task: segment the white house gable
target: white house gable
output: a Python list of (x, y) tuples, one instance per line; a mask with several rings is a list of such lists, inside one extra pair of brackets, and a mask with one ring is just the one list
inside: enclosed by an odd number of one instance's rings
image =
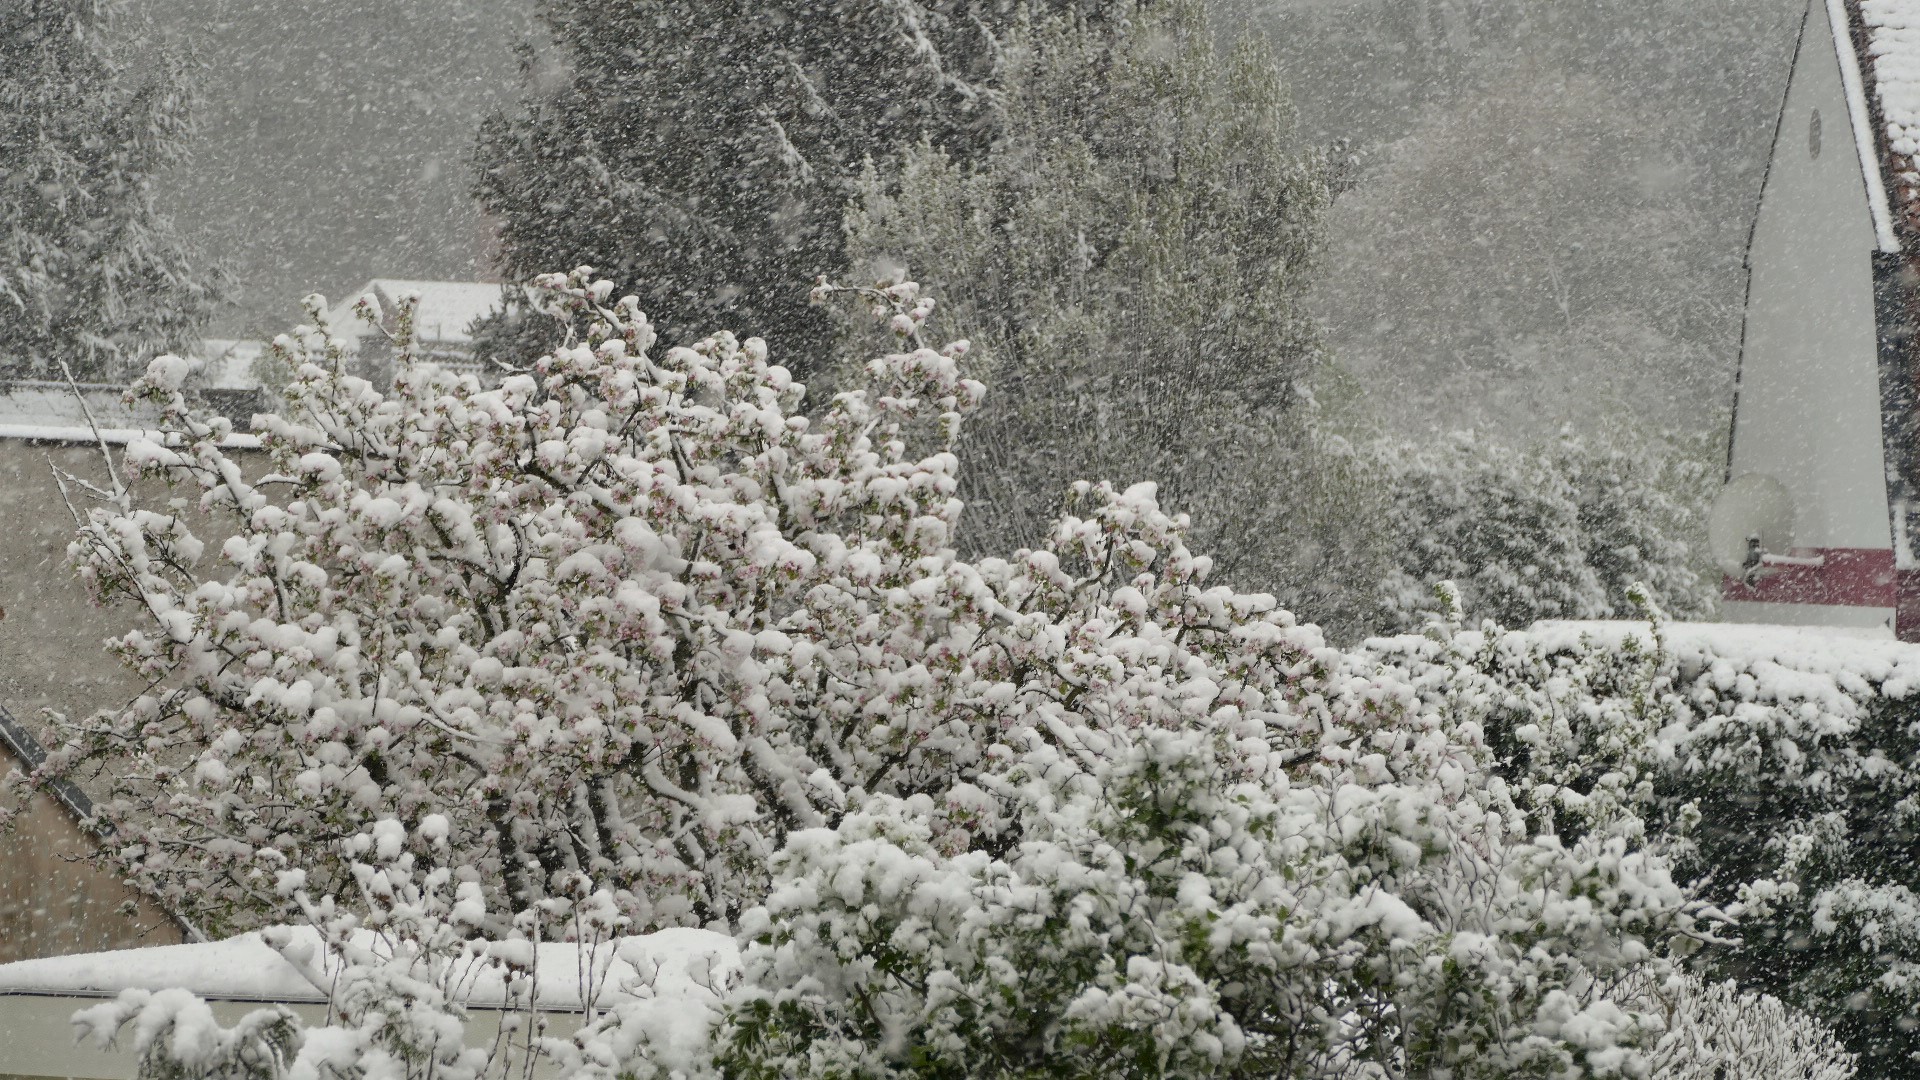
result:
[(1831, 19), (1839, 4), (1812, 0), (1796, 57), (1749, 250), (1750, 285), (1730, 472), (1768, 474), (1784, 484), (1796, 508), (1795, 546), (1807, 549), (1892, 549), (1882, 439), (1872, 258), (1882, 241), (1872, 199), (1879, 186), (1870, 137), (1855, 125), (1866, 121), (1858, 90), (1860, 74), (1844, 27), (1837, 43)]

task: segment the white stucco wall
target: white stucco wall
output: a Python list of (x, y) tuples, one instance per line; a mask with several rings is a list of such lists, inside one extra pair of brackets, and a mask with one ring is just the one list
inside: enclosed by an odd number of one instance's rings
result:
[[(1751, 281), (1732, 450), (1732, 474), (1765, 473), (1779, 479), (1793, 496), (1797, 513), (1795, 545), (1810, 548), (1891, 548), (1891, 536), (1883, 462), (1871, 262), (1876, 240), (1825, 2), (1812, 3), (1761, 201), (1749, 258)], [(1815, 157), (1809, 146), (1809, 123), (1816, 108), (1822, 119), (1821, 153)]]

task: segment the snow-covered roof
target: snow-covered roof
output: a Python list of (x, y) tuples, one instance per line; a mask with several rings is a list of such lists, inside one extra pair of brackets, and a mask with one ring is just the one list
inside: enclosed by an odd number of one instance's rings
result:
[(469, 330), (473, 323), (501, 308), (503, 287), (496, 283), (373, 279), (328, 310), (328, 321), (333, 332), (343, 338), (358, 338), (370, 330), (352, 309), (362, 296), (373, 296), (387, 320), (395, 316), (404, 297), (416, 291), (421, 299), (415, 314), (415, 330), (418, 340), (425, 344), (464, 345), (471, 341)]
[(56, 441), (92, 441), (96, 424), (101, 437), (111, 443), (123, 443), (133, 436), (153, 429), (158, 414), (146, 406), (126, 403), (122, 387), (82, 385), (78, 396), (64, 383), (34, 380), (0, 381), (0, 438), (20, 438)]
[[(0, 994), (90, 997), (111, 997), (126, 989), (186, 989), (208, 1000), (292, 1002), (325, 1001), (325, 992), (255, 932), (216, 942), (151, 947), (27, 960), (0, 965)], [(661, 1000), (710, 1000), (739, 964), (735, 941), (726, 935), (699, 929), (675, 929), (624, 938), (591, 953), (595, 970), (606, 974), (596, 1001), (602, 1006), (643, 996)], [(537, 1001), (544, 1010), (582, 1010), (584, 962), (577, 944), (542, 943), (535, 958)], [(497, 967), (488, 969), (473, 981), (468, 1005), (499, 1008), (505, 1000)], [(320, 964), (319, 934), (310, 927), (294, 927), (294, 942), (307, 947)]]
[(268, 345), (265, 341), (242, 339), (205, 339), (189, 358), (202, 362), (200, 384), (208, 389), (237, 390), (255, 389), (258, 385), (252, 373), (253, 364), (266, 352)]
[[(1841, 48), (1843, 72), (1853, 66), (1856, 72), (1848, 87), (1857, 133), (1872, 130), (1869, 111), (1857, 65), (1863, 61), (1882, 125), (1877, 134), (1877, 147), (1872, 164), (1866, 169), (1871, 196), (1881, 187), (1881, 163), (1892, 182), (1892, 207), (1884, 190), (1877, 191), (1880, 202), (1875, 208), (1876, 224), (1881, 232), (1881, 250), (1899, 251), (1899, 243), (1891, 238), (1893, 218), (1905, 222), (1910, 230), (1920, 225), (1920, 170), (1915, 160), (1920, 153), (1920, 0), (1854, 0), (1864, 32), (1865, 54), (1856, 60), (1852, 48)], [(1840, 0), (1827, 0), (1835, 27), (1852, 27)]]

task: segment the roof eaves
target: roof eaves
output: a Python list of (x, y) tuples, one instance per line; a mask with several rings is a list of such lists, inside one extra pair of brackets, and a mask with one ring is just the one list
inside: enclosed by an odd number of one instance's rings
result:
[[(0, 705), (0, 741), (25, 767), (28, 772), (39, 768), (47, 758), (46, 752), (26, 728), (13, 718), (4, 705)], [(94, 817), (94, 809), (90, 799), (76, 786), (65, 780), (54, 780), (50, 786), (55, 797), (76, 821), (85, 822)]]
[(1881, 122), (1886, 89), (1876, 81), (1877, 95), (1868, 95), (1867, 70), (1877, 71), (1879, 65), (1868, 13), (1859, 0), (1826, 0), (1844, 90), (1848, 101), (1849, 115), (1879, 251), (1897, 254), (1902, 248), (1886, 180), (1889, 173), (1897, 176), (1913, 167), (1910, 158), (1904, 168), (1889, 141), (1889, 127)]
[[(24, 726), (19, 723), (4, 706), (0, 704), (0, 745), (20, 761), (28, 773), (39, 768), (46, 760), (47, 752)], [(56, 801), (76, 822), (84, 826), (94, 818), (95, 810), (90, 798), (74, 784), (64, 779), (54, 779), (47, 785)], [(189, 942), (202, 942), (208, 938), (195, 924), (150, 893), (146, 896), (178, 927)]]

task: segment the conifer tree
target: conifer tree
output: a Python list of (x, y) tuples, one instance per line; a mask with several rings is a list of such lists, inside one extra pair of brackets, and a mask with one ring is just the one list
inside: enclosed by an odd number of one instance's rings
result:
[[(489, 118), (478, 139), (476, 195), (499, 226), (505, 274), (519, 280), (552, 266), (587, 263), (639, 295), (669, 341), (692, 341), (715, 325), (751, 326), (780, 351), (818, 356), (831, 336), (825, 317), (806, 300), (814, 277), (837, 273), (843, 261), (842, 212), (863, 162), (922, 137), (966, 160), (985, 147), (998, 123), (993, 84), (1000, 36), (1027, 0), (543, 0), (539, 14), (551, 37), (551, 50), (526, 55), (527, 95), (518, 111)], [(1084, 26), (1119, 20), (1128, 6), (1112, 0), (1037, 0), (1043, 7), (1072, 11)]]
[(152, 353), (186, 347), (203, 328), (221, 291), (218, 276), (193, 267), (171, 223), (156, 207), (155, 176), (182, 159), (191, 124), (190, 103), (181, 67), (167, 56), (154, 57), (135, 78), (124, 58), (126, 15), (123, 0), (16, 0), (0, 7), (0, 377), (55, 375), (62, 361), (83, 379), (119, 379), (139, 371)]
[(1269, 588), (1265, 570), (1289, 548), (1285, 491), (1303, 480), (1314, 453), (1301, 406), (1321, 352), (1303, 300), (1333, 179), (1323, 157), (1297, 139), (1290, 102), (1264, 42), (1249, 35), (1222, 56), (1200, 0), (1135, 7), (1118, 37), (1088, 35), (1079, 19), (1037, 19), (1013, 36), (1003, 55), (1004, 135), (982, 161), (968, 165), (930, 139), (864, 176), (847, 224), (851, 272), (909, 276), (940, 302), (949, 326), (972, 344), (971, 372), (995, 389), (971, 431), (974, 467), (961, 479), (970, 517), (966, 541), (978, 550), (1036, 541), (1074, 477), (1157, 482), (1163, 502), (1193, 517), (1211, 549), (1254, 574), (1235, 583)]

